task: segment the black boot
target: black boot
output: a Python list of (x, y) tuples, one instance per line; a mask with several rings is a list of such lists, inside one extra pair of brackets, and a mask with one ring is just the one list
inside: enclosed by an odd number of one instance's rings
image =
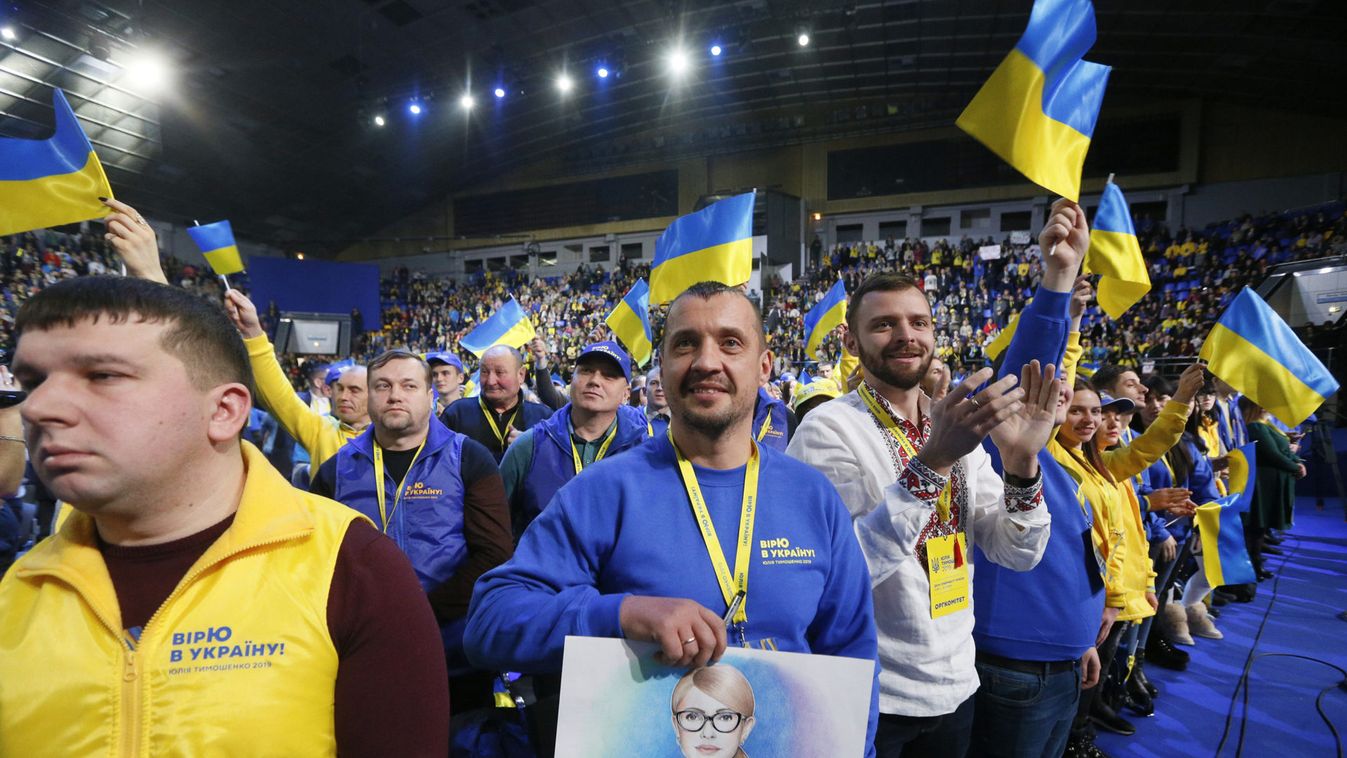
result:
[[(1157, 687), (1149, 680), (1144, 671), (1144, 663), (1147, 658), (1147, 653), (1143, 650), (1139, 650), (1137, 654), (1136, 664), (1131, 675), (1152, 699), (1158, 697), (1159, 692)], [(1158, 630), (1152, 629), (1152, 635), (1159, 633)]]
[(1190, 657), (1187, 652), (1176, 649), (1164, 635), (1153, 629), (1149, 639), (1146, 651), (1147, 658), (1154, 664), (1171, 670), (1180, 671), (1186, 670)]
[(1063, 758), (1109, 758), (1108, 755), (1098, 748), (1094, 743), (1092, 739), (1072, 737), (1068, 742), (1063, 754)]
[(1140, 668), (1134, 667), (1133, 674), (1127, 681), (1125, 689), (1124, 705), (1135, 714), (1142, 717), (1148, 717), (1154, 715), (1154, 706), (1152, 698), (1145, 688), (1138, 680), (1136, 675), (1140, 672)]
[(1095, 702), (1090, 715), (1091, 722), (1101, 729), (1125, 736), (1134, 735), (1136, 731), (1135, 726), (1121, 716), (1101, 698)]

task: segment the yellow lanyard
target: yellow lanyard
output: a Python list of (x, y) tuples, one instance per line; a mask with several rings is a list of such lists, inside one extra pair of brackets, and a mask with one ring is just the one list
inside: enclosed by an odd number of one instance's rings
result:
[[(617, 431), (617, 421), (615, 421), (612, 429), (602, 444), (594, 460), (595, 463), (603, 459), (610, 445), (615, 438)], [(573, 455), (573, 459), (576, 475), (580, 474), (584, 466), (582, 459), (575, 445), (573, 435), (570, 441)]]
[[(373, 455), (374, 463), (374, 472), (376, 480), (376, 492), (379, 511), (382, 523), (382, 530), (386, 535), (392, 517), (399, 506), (406, 479), (406, 473), (398, 484), (391, 513), (386, 511), (386, 500), (383, 455), (382, 447), (375, 441)], [(407, 470), (409, 474), (425, 444), (424, 440), (417, 449)]]
[(514, 411), (506, 421), (504, 430), (498, 427), (494, 418), (494, 414), (486, 404), (480, 395), (479, 397), (479, 403), (488, 423), (502, 450), (506, 449), (506, 437), (508, 432), (519, 412), (519, 404), (516, 405)]
[(752, 539), (756, 510), (760, 458), (756, 442), (751, 442), (752, 448), (746, 469), (734, 569), (733, 575), (727, 564), (712, 520), (707, 508), (692, 465), (681, 453), (670, 431), (669, 438), (674, 450), (682, 479), (727, 607), (733, 607), (737, 595), (744, 595), (731, 620), (734, 624), (746, 624), (746, 599)]
[(771, 424), (770, 411), (762, 425), (756, 437), (758, 441), (762, 441), (771, 429)]
[[(871, 413), (897, 441), (904, 449), (910, 460), (917, 456), (918, 451), (890, 413), (877, 400), (872, 391), (866, 384), (862, 383), (859, 388), (859, 393)], [(941, 520), (947, 522), (950, 518), (952, 493), (951, 484), (948, 480), (937, 501), (937, 511)]]

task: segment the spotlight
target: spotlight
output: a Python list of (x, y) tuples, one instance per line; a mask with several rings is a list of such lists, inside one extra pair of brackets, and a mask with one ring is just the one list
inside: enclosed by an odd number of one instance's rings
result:
[(423, 110), (422, 105), (416, 101), (412, 101), (409, 105), (408, 110), (411, 115), (418, 116), (422, 114)]
[(574, 85), (573, 81), (567, 74), (563, 73), (558, 76), (555, 83), (558, 90), (563, 94), (571, 91)]
[(601, 79), (607, 79), (610, 73), (609, 69), (601, 65), (596, 72), (597, 77)]
[(374, 116), (373, 121), (374, 125), (381, 128), (386, 125), (386, 118), (382, 114)]
[(494, 91), (494, 96), (498, 99), (504, 98), (506, 94), (505, 89), (501, 87), (497, 87)]
[(126, 75), (130, 77), (132, 86), (146, 92), (156, 92), (162, 90), (169, 83), (170, 73), (167, 62), (158, 54), (144, 50), (125, 65)]
[(804, 47), (809, 45), (810, 41), (810, 35), (806, 32), (800, 32), (797, 41), (799, 46)]
[(17, 39), (17, 34), (12, 26), (5, 26), (0, 28), (0, 36), (6, 41), (13, 41)]
[(669, 71), (675, 75), (682, 75), (689, 69), (689, 60), (686, 52), (680, 49), (676, 49), (669, 53), (667, 60)]
[(710, 47), (710, 54), (714, 57), (719, 57), (722, 53), (722, 48), (719, 44), (715, 44)]
[(460, 98), (459, 103), (463, 110), (468, 111), (474, 107), (475, 103), (475, 98), (469, 93), (465, 93)]

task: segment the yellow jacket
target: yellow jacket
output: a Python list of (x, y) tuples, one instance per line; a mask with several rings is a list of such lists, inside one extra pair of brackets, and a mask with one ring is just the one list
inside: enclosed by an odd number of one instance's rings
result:
[(0, 585), (0, 756), (320, 756), (336, 754), (333, 702), (338, 659), (327, 622), (328, 594), (339, 549), (349, 525), (363, 516), (334, 502), (292, 488), (252, 445), (242, 444), (247, 476), (239, 508), (229, 529), (201, 556), (135, 640), (123, 628), (117, 596), (98, 546), (92, 517), (75, 512), (59, 531), (17, 562)]
[(337, 452), (346, 442), (358, 435), (361, 431), (339, 421), (334, 417), (316, 413), (301, 400), (292, 387), (277, 359), (272, 345), (265, 335), (243, 340), (247, 348), (260, 400), (282, 427), (308, 451), (313, 471)]

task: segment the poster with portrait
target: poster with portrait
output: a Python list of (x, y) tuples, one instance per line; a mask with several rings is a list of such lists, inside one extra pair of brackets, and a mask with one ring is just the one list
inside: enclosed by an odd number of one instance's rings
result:
[(873, 661), (730, 647), (719, 663), (692, 671), (664, 666), (654, 660), (658, 645), (606, 638), (568, 637), (565, 646), (556, 752), (557, 758), (798, 758), (863, 756), (874, 673)]

